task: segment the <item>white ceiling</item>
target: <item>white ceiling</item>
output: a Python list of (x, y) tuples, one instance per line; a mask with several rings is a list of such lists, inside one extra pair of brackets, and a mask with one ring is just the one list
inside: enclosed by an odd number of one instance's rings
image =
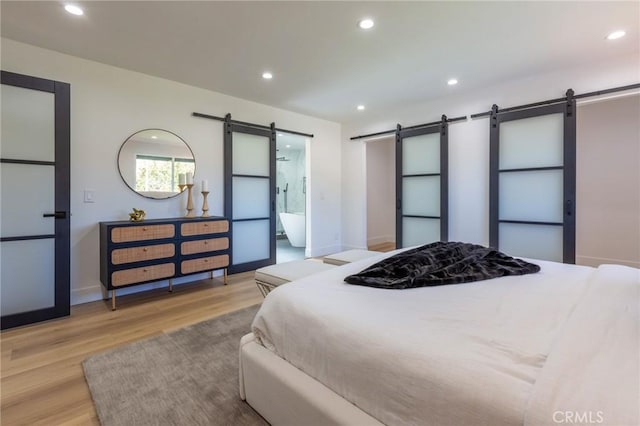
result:
[[(468, 90), (551, 70), (606, 60), (610, 57), (640, 52), (640, 2), (581, 1), (565, 2), (412, 2), (242, 1), (98, 1), (76, 2), (85, 9), (85, 16), (77, 17), (66, 13), (59, 1), (3, 1), (1, 5), (1, 35), (7, 38), (274, 106), (339, 122), (352, 121), (372, 110), (380, 112), (442, 96), (452, 91)], [(362, 31), (356, 24), (364, 16), (373, 18), (377, 24), (372, 30)], [(606, 41), (605, 36), (614, 29), (625, 29), (628, 36), (616, 41)], [(274, 78), (268, 82), (260, 77), (264, 70), (272, 71)], [(447, 86), (446, 81), (454, 76), (461, 82), (456, 86)], [(367, 105), (366, 111), (356, 111), (356, 105)]]

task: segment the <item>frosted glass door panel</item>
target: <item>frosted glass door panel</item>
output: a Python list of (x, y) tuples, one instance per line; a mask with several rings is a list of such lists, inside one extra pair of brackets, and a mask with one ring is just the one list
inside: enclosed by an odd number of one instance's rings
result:
[(550, 170), (548, 171), (513, 172), (500, 172), (499, 193), (499, 202), (500, 220), (540, 221), (545, 222), (562, 222), (563, 218), (563, 170)]
[(55, 209), (54, 198), (54, 167), (50, 166), (3, 163), (0, 166), (0, 186), (2, 197), (2, 202), (0, 208), (0, 228), (2, 237), (37, 235), (47, 235), (54, 234), (55, 218), (43, 218), (43, 213), (53, 213)]
[(47, 161), (55, 161), (55, 125), (54, 94), (50, 93), (2, 84), (1, 89), (1, 97), (2, 101), (1, 116), (2, 123), (1, 132), (0, 157), (7, 159), (13, 159)]
[(540, 167), (563, 166), (564, 119), (563, 114), (559, 113), (523, 119), (501, 122), (500, 127), (500, 134), (499, 155), (500, 169), (511, 169)]
[(234, 265), (260, 260), (267, 259), (270, 257), (270, 220), (260, 220), (258, 221), (234, 222), (232, 227), (233, 237), (233, 246), (232, 253)]
[(440, 219), (415, 218), (405, 217), (402, 220), (402, 241), (403, 247), (409, 247), (422, 245), (438, 241), (440, 241)]
[(561, 262), (563, 261), (563, 226), (500, 223), (499, 228), (499, 246), (501, 251), (512, 256)]
[(232, 173), (259, 176), (269, 176), (270, 172), (270, 140), (266, 137), (237, 132), (233, 132), (233, 150)]
[(440, 173), (440, 132), (430, 134), (404, 138), (402, 141), (402, 175), (422, 174)]
[(55, 240), (51, 239), (45, 239), (18, 241), (7, 241), (0, 243), (2, 251), (0, 279), (1, 308), (3, 316), (52, 307), (55, 305), (55, 258), (54, 254)]
[(233, 177), (233, 220), (241, 219), (269, 217), (270, 196), (269, 191), (269, 179), (261, 178), (239, 177)]
[(422, 176), (420, 177), (407, 177), (403, 178), (403, 185), (402, 189), (403, 193), (403, 215), (436, 216), (440, 215), (440, 176)]

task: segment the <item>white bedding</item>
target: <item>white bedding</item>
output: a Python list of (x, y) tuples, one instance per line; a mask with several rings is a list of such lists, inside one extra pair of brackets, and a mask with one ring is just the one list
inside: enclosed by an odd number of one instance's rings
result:
[[(622, 266), (602, 265), (597, 270), (590, 284), (587, 294), (563, 327), (551, 352), (536, 382), (526, 415), (526, 424), (531, 426), (554, 423), (587, 424), (600, 424), (620, 426), (640, 426), (640, 270)], [(570, 415), (573, 421), (567, 421)]]
[[(608, 336), (609, 328), (588, 323), (602, 319), (600, 315), (591, 316), (587, 313), (603, 305), (611, 317), (606, 324), (620, 325), (624, 330), (624, 337), (611, 338), (613, 353), (599, 358), (593, 366), (605, 379), (607, 367), (616, 368), (615, 360), (623, 361), (626, 371), (638, 373), (637, 311), (639, 278), (636, 270), (627, 267), (627, 283), (618, 291), (600, 290), (595, 297), (592, 289), (608, 285), (607, 273), (592, 268), (536, 261), (543, 269), (537, 274), (464, 284), (403, 290), (385, 290), (345, 284), (342, 278), (382, 259), (378, 257), (346, 265), (281, 286), (266, 298), (253, 323), (253, 333), (264, 346), (385, 424), (420, 425), (522, 425), (526, 418), (529, 425), (554, 424), (554, 406), (569, 411), (572, 405), (561, 404), (566, 395), (583, 391), (573, 388), (570, 379), (589, 385), (579, 378), (560, 374), (572, 361), (570, 338), (567, 333), (580, 335), (575, 338), (582, 342), (580, 330), (587, 329)], [(624, 392), (623, 404), (637, 395), (637, 380), (616, 376), (606, 384), (619, 383), (620, 387), (602, 390), (599, 395), (611, 397)], [(606, 424), (616, 425), (615, 419), (637, 419), (637, 407), (614, 405), (605, 408), (626, 411), (621, 418), (618, 413), (605, 413)], [(612, 296), (628, 302), (596, 305), (598, 298)], [(594, 398), (572, 398), (582, 411)], [(628, 315), (619, 320), (613, 306), (624, 306)], [(574, 360), (589, 364), (590, 354), (583, 354)], [(586, 340), (597, 342), (605, 337), (595, 334)], [(635, 338), (625, 335), (635, 329)], [(551, 392), (559, 386), (563, 392)], [(577, 314), (579, 321), (570, 321)]]

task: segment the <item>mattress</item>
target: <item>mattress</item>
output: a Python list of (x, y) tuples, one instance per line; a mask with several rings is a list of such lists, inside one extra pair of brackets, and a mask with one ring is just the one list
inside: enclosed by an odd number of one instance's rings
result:
[[(269, 294), (253, 322), (252, 331), (262, 345), (384, 424), (491, 425), (554, 424), (556, 412), (591, 411), (604, 417), (604, 424), (638, 424), (637, 405), (629, 406), (628, 402), (638, 395), (638, 318), (638, 270), (623, 267), (593, 268), (537, 261), (542, 271), (531, 275), (501, 278), (473, 283), (403, 290), (388, 290), (349, 285), (343, 282), (343, 277), (358, 272), (378, 259), (352, 263), (281, 286)], [(575, 368), (588, 370), (590, 378), (615, 387), (600, 390)], [(594, 365), (590, 354), (574, 353), (586, 349), (600, 353)], [(610, 327), (602, 324), (615, 325), (624, 332), (612, 339)], [(609, 374), (622, 364), (626, 374)], [(616, 394), (619, 402), (610, 407), (602, 401), (615, 399)], [(598, 316), (590, 315), (594, 310), (602, 313)], [(584, 335), (595, 330), (599, 335)], [(581, 386), (579, 393), (573, 384)]]

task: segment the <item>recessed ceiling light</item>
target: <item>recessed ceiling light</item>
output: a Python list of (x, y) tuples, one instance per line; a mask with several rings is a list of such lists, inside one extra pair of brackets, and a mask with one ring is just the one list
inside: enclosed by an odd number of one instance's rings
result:
[(152, 135), (151, 137), (152, 139), (156, 139), (159, 138), (155, 135)]
[(374, 22), (373, 20), (369, 18), (364, 18), (366, 19), (363, 19), (358, 22), (358, 26), (362, 29), (369, 29), (373, 27), (374, 26)]
[(357, 108), (357, 110), (361, 110), (359, 111), (365, 110), (365, 106), (363, 105), (358, 105)]
[(84, 14), (83, 10), (79, 7), (71, 4), (67, 4), (66, 6), (65, 4), (65, 10), (69, 13), (79, 16)]
[(281, 137), (284, 135), (281, 133), (277, 133), (277, 136)]
[(286, 148), (291, 148), (291, 146), (292, 145), (288, 144), (287, 143)]
[(272, 79), (273, 77), (272, 73), (268, 72), (264, 72), (262, 75), (263, 79)]
[(456, 85), (458, 82), (458, 80), (453, 78), (454, 79), (449, 79), (447, 82), (448, 85)]
[(608, 34), (606, 38), (609, 40), (613, 40), (618, 39), (624, 36), (625, 36), (626, 32), (621, 30), (617, 30), (619, 31), (610, 32), (612, 33)]

